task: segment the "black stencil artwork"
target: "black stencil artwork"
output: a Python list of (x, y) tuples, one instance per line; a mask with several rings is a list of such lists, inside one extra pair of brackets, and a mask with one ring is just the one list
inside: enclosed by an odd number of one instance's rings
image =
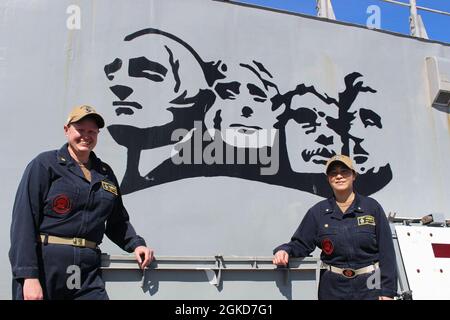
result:
[[(324, 170), (327, 158), (340, 153), (352, 156), (360, 169), (356, 184), (357, 191), (362, 194), (369, 195), (381, 189), (392, 180), (392, 172), (389, 164), (374, 165), (375, 154), (367, 147), (366, 137), (360, 133), (373, 129), (382, 132), (383, 126), (381, 116), (368, 106), (356, 108), (355, 101), (360, 94), (377, 94), (376, 90), (364, 84), (361, 74), (355, 71), (344, 77), (345, 88), (336, 98), (320, 92), (313, 86), (299, 85), (289, 91), (280, 91), (270, 70), (257, 59), (235, 63), (226, 63), (221, 60), (207, 62), (188, 44), (174, 35), (157, 29), (149, 28), (125, 36), (125, 44), (148, 49), (143, 52), (136, 49), (131, 56), (117, 57), (103, 68), (115, 100), (112, 103), (119, 124), (108, 126), (108, 130), (115, 141), (127, 149), (127, 160), (126, 171), (121, 184), (121, 191), (126, 194), (154, 186), (187, 178), (225, 176), (257, 181), (307, 192), (327, 198), (331, 193)], [(172, 147), (173, 154), (146, 172), (141, 171), (142, 152), (158, 148)], [(127, 119), (134, 119), (142, 125), (129, 124)], [(143, 110), (147, 111), (144, 119), (140, 114)]]

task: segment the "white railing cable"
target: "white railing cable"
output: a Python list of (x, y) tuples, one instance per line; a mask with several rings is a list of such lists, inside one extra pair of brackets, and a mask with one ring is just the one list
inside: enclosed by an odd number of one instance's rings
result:
[[(417, 8), (417, 9), (421, 10), (445, 15), (450, 16), (450, 13), (448, 12), (430, 8), (420, 6), (416, 6)], [(392, 0), (378, 0), (381, 1), (391, 3), (408, 7), (410, 7), (410, 5), (411, 4), (398, 1)]]

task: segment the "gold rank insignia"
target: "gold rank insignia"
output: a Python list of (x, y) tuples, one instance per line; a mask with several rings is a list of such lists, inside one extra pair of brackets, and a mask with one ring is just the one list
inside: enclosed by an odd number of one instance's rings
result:
[(102, 184), (102, 188), (107, 191), (111, 193), (112, 193), (117, 196), (118, 195), (117, 191), (117, 187), (113, 184), (109, 182), (105, 181), (101, 181)]
[(358, 222), (358, 226), (369, 225), (376, 225), (375, 220), (375, 218), (371, 215), (364, 215), (366, 216), (361, 216), (357, 218)]

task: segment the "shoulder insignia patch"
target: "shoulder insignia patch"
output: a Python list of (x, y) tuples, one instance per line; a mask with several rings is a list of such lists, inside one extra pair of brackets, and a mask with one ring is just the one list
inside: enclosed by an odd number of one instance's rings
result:
[(357, 218), (358, 224), (358, 226), (369, 225), (376, 225), (375, 220), (375, 218), (371, 215), (364, 215), (366, 216), (361, 216)]
[(102, 182), (101, 180), (102, 186), (102, 187), (104, 190), (109, 192), (112, 193), (117, 196), (118, 195), (117, 188), (114, 184), (103, 180)]

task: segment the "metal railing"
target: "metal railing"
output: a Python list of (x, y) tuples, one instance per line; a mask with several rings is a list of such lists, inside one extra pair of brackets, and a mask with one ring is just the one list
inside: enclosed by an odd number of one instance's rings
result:
[[(410, 25), (410, 35), (416, 37), (421, 38), (428, 39), (428, 35), (424, 24), (420, 14), (419, 15), (418, 11), (424, 11), (447, 16), (450, 16), (450, 12), (425, 7), (417, 5), (416, 0), (408, 0), (409, 3), (396, 0), (376, 0), (383, 2), (401, 6), (405, 7), (409, 7), (410, 11), (410, 19), (409, 17)], [(316, 16), (332, 20), (337, 20), (333, 8), (333, 0), (316, 0)], [(221, 1), (234, 2), (242, 2), (237, 0), (223, 0)], [(248, 2), (252, 2), (249, 0), (245, 1)]]
[[(377, 0), (384, 2), (402, 6), (409, 7), (410, 9), (410, 35), (416, 37), (428, 39), (428, 35), (424, 23), (419, 13), (418, 15), (418, 10), (426, 11), (434, 13), (443, 15), (450, 16), (450, 13), (440, 10), (419, 6), (417, 6), (416, 0), (409, 0), (409, 3), (393, 0)], [(316, 0), (317, 16), (322, 17), (329, 19), (336, 20), (332, 4), (332, 0)]]
[[(425, 7), (415, 5), (417, 9), (430, 12), (450, 16), (450, 13), (448, 12), (443, 11)], [(403, 6), (410, 7), (411, 7), (411, 4), (406, 3), (398, 1), (392, 0), (378, 0), (381, 1), (391, 3)]]
[[(288, 284), (290, 277), (290, 272), (300, 271), (314, 273), (317, 288), (321, 267), (321, 261), (317, 258), (313, 257), (297, 258), (290, 258), (288, 267), (277, 267), (272, 262), (273, 256), (264, 257), (252, 256), (224, 256), (220, 255), (210, 256), (159, 256), (149, 265), (148, 269), (141, 271), (138, 266), (134, 255), (110, 255), (103, 253), (101, 257), (101, 270), (106, 273), (117, 270), (120, 271), (132, 270), (141, 273), (141, 287), (145, 289), (148, 280), (146, 274), (152, 270), (152, 273), (160, 271), (195, 272), (204, 272), (209, 283), (217, 287), (221, 286), (222, 277), (222, 273), (229, 272), (251, 272), (274, 271), (283, 272), (284, 283)], [(253, 279), (249, 275), (247, 279)]]

